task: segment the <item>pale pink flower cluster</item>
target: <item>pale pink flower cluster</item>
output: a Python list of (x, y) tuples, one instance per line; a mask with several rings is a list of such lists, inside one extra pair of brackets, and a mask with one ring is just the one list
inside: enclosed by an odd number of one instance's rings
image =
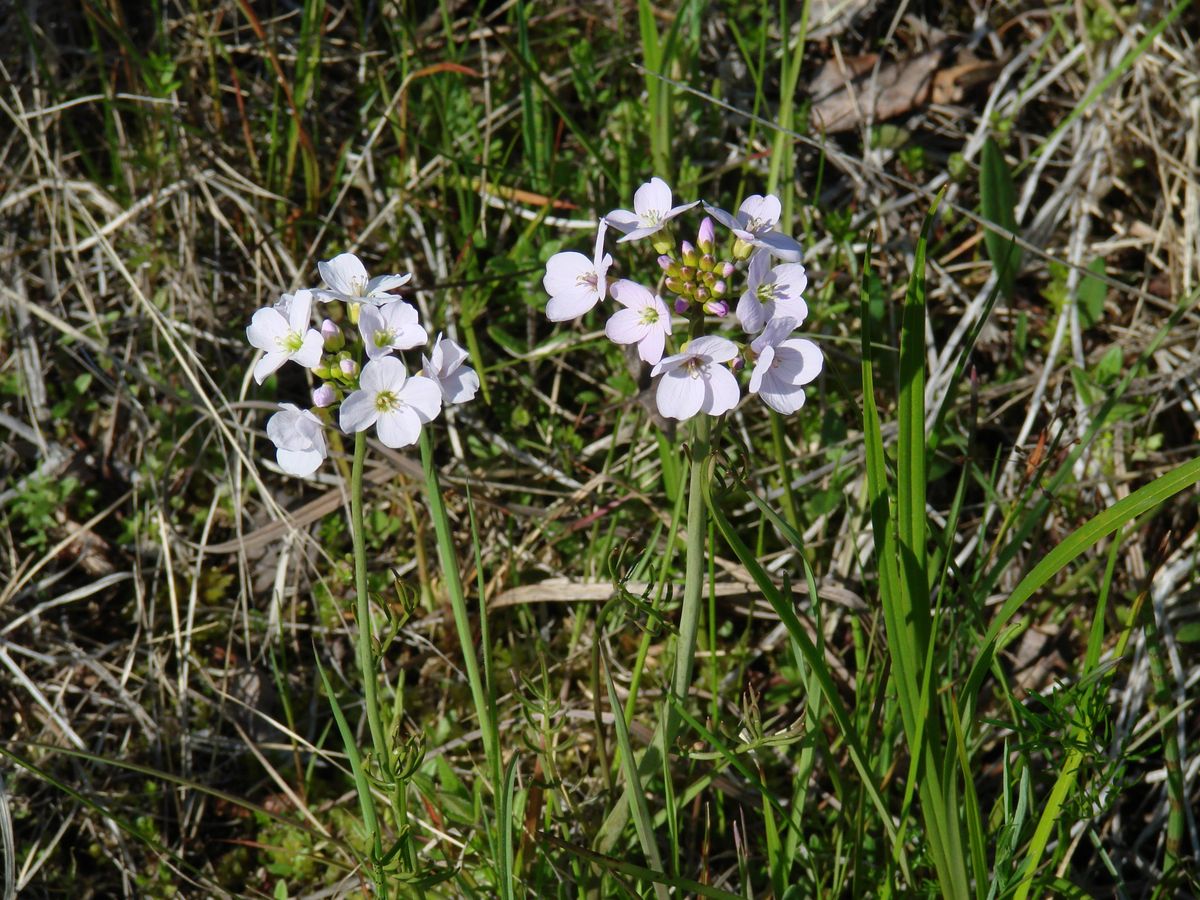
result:
[[(683, 421), (701, 412), (717, 417), (735, 408), (741, 400), (740, 372), (749, 367), (748, 391), (781, 414), (791, 414), (805, 404), (805, 389), (821, 374), (823, 353), (812, 340), (792, 336), (807, 317), (807, 277), (799, 243), (779, 230), (782, 204), (774, 195), (747, 197), (734, 215), (705, 203), (695, 242), (676, 242), (670, 233), (675, 219), (701, 202), (674, 205), (671, 188), (657, 176), (636, 190), (633, 210), (617, 209), (600, 219), (592, 257), (573, 251), (558, 252), (548, 260), (543, 285), (548, 294), (547, 317), (556, 322), (579, 318), (610, 297), (616, 307), (607, 320), (604, 334), (614, 343), (634, 346), (657, 380), (656, 404), (661, 415)], [(609, 227), (624, 233), (618, 244), (651, 237), (660, 271), (652, 288), (625, 277), (609, 279), (614, 260), (604, 249)], [(738, 296), (734, 313), (742, 334), (708, 333), (713, 319), (719, 327), (730, 313), (729, 299)], [(730, 245), (723, 255), (719, 250), (713, 219), (729, 229)], [(744, 289), (735, 293), (730, 282), (739, 273), (744, 279)], [(696, 336), (674, 348), (671, 340), (679, 334)]]
[[(416, 309), (391, 291), (409, 282), (410, 274), (369, 277), (364, 265), (354, 254), (344, 253), (317, 265), (325, 287), (284, 294), (275, 305), (256, 311), (246, 332), (250, 345), (263, 352), (252, 373), (259, 384), (290, 360), (310, 370), (322, 381), (312, 392), (313, 409), (306, 410), (285, 402), (267, 422), (267, 434), (276, 447), (276, 460), (283, 471), (300, 477), (313, 474), (328, 454), (324, 430), (332, 419), (332, 407), (340, 403), (336, 424), (349, 435), (374, 427), (381, 442), (392, 449), (415, 444), (423, 427), (439, 415), (444, 404), (461, 404), (473, 399), (480, 385), (478, 374), (467, 365), (467, 352), (455, 342), (439, 333), (427, 358), (422, 353), (420, 370), (412, 374), (395, 352), (427, 347), (429, 338)], [(330, 318), (324, 318), (319, 328), (312, 328), (312, 302), (345, 303), (348, 321), (357, 325), (358, 340), (348, 342), (341, 328)]]

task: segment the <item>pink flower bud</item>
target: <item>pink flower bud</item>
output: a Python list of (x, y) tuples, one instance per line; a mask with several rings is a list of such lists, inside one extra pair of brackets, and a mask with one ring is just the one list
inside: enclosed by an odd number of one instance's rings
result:
[(313, 390), (312, 395), (312, 399), (314, 407), (324, 408), (332, 405), (336, 400), (336, 394), (333, 388), (327, 384), (323, 384)]
[(703, 253), (707, 254), (711, 253), (715, 240), (715, 228), (712, 219), (706, 216), (701, 223), (699, 229), (697, 242)]
[(326, 318), (321, 322), (320, 331), (324, 342), (324, 346), (327, 351), (334, 352), (341, 350), (344, 346), (345, 341), (340, 328), (330, 318)]
[(687, 300), (678, 296), (674, 302), (674, 309), (677, 314), (686, 314), (689, 308), (689, 304)]
[(698, 264), (700, 269), (707, 272), (710, 272), (714, 270), (716, 266), (716, 261), (711, 255), (707, 254), (701, 257)]
[(659, 256), (657, 261), (661, 269), (665, 271), (669, 271), (673, 261), (670, 255), (664, 254)]
[(354, 360), (346, 358), (341, 360), (339, 364), (339, 368), (342, 374), (349, 378), (354, 377), (358, 372), (358, 365)]
[(744, 369), (746, 363), (743, 357), (739, 355), (732, 361), (731, 366), (732, 370), (736, 373)]
[(718, 280), (711, 287), (713, 294), (717, 296), (721, 296), (725, 294), (727, 287), (726, 281)]
[(728, 315), (729, 309), (728, 304), (722, 300), (712, 300), (704, 304), (704, 308), (708, 313), (722, 318)]
[(726, 261), (720, 268), (720, 273), (722, 277), (728, 279), (735, 273), (735, 267), (733, 263)]

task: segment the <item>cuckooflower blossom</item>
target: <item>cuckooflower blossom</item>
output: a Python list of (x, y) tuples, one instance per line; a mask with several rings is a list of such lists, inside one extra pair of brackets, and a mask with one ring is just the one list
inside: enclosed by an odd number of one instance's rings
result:
[(454, 341), (439, 334), (434, 344), (431, 356), (427, 358), (422, 355), (422, 374), (433, 381), (440, 387), (443, 402), (454, 405), (464, 403), (473, 399), (480, 385), (479, 377), (475, 370), (463, 364), (469, 359), (466, 350)]
[(353, 253), (343, 253), (326, 262), (318, 262), (318, 270), (327, 287), (314, 291), (319, 299), (338, 300), (349, 303), (369, 303), (375, 305), (382, 305), (399, 299), (389, 291), (407, 283), (411, 278), (411, 274), (378, 276), (370, 278), (362, 262)]
[(762, 329), (769, 320), (778, 317), (790, 317), (800, 324), (807, 316), (807, 305), (802, 296), (807, 286), (807, 276), (803, 265), (799, 263), (786, 263), (772, 267), (769, 252), (760, 249), (752, 255), (747, 271), (747, 288), (740, 297), (736, 310), (737, 317), (746, 333), (754, 333)]
[(607, 322), (605, 332), (608, 338), (618, 344), (637, 344), (639, 357), (644, 361), (653, 365), (661, 361), (666, 335), (671, 333), (670, 312), (661, 298), (635, 282), (622, 278), (611, 286), (610, 294), (624, 308), (616, 312)]
[(416, 309), (406, 302), (398, 300), (382, 306), (363, 306), (359, 321), (359, 328), (368, 357), (373, 360), (387, 355), (394, 349), (404, 350), (425, 344), (428, 340), (428, 335), (418, 321), (419, 317)]
[(302, 410), (290, 403), (281, 403), (280, 410), (268, 420), (266, 430), (269, 438), (277, 447), (276, 459), (281, 469), (290, 474), (305, 477), (312, 474), (326, 457), (327, 451), (321, 420), (309, 410)]
[(546, 273), (543, 279), (544, 288), (551, 297), (546, 310), (548, 318), (552, 321), (565, 321), (579, 317), (591, 309), (606, 296), (607, 289), (606, 274), (612, 263), (612, 256), (604, 253), (604, 243), (608, 224), (601, 218), (596, 238), (593, 259), (589, 260), (582, 253), (567, 251), (555, 254), (547, 262)]
[(320, 364), (323, 342), (322, 333), (310, 327), (312, 296), (309, 290), (299, 290), (293, 296), (284, 295), (286, 314), (275, 307), (262, 308), (255, 312), (246, 331), (249, 344), (265, 353), (253, 370), (255, 380), (260, 384), (290, 359), (307, 369)]
[(433, 420), (440, 413), (442, 393), (437, 383), (421, 375), (409, 377), (402, 362), (395, 357), (389, 356), (369, 361), (363, 368), (359, 381), (359, 389), (347, 396), (340, 407), (340, 427), (347, 433), (362, 431), (374, 424), (380, 440), (387, 446), (394, 449), (415, 443), (419, 436), (422, 425)]
[(653, 177), (650, 181), (640, 186), (634, 195), (634, 210), (616, 209), (604, 217), (608, 224), (623, 232), (624, 236), (618, 239), (618, 243), (630, 241), (653, 234), (661, 230), (670, 219), (697, 205), (699, 201), (673, 207), (671, 189), (661, 178)]
[(806, 396), (803, 386), (813, 381), (820, 373), (823, 363), (823, 356), (818, 346), (808, 339), (788, 337), (799, 323), (790, 316), (772, 319), (763, 331), (751, 344), (751, 351), (757, 358), (752, 371), (749, 386), (750, 393), (757, 393), (768, 406), (782, 414), (791, 414), (803, 406)]
[(727, 339), (712, 335), (698, 337), (691, 341), (684, 352), (664, 358), (652, 370), (652, 376), (661, 375), (656, 392), (656, 402), (661, 415), (683, 421), (701, 411), (714, 416), (720, 415), (736, 406), (740, 398), (740, 391), (736, 377), (723, 363), (733, 360), (738, 354), (736, 345)]
[(786, 262), (798, 262), (802, 253), (802, 246), (792, 238), (777, 231), (781, 212), (780, 200), (773, 195), (751, 195), (743, 201), (737, 214), (733, 215), (721, 209), (705, 204), (705, 211), (732, 230), (735, 236), (747, 244), (768, 250), (776, 257)]

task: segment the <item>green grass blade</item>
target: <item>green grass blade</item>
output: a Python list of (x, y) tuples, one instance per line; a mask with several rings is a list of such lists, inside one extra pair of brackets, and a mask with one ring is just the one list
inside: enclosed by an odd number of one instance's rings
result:
[[(622, 712), (622, 708), (613, 683), (607, 657), (604, 661), (604, 673), (616, 734), (621, 755), (621, 766), (626, 780), (626, 794), (640, 844), (647, 860), (655, 870), (662, 870), (662, 861), (653, 832), (653, 828), (640, 778), (627, 727)], [(656, 892), (662, 899), (667, 896), (661, 884), (655, 881)]]
[(372, 792), (352, 730), (349, 726), (319, 658), (314, 653), (314, 660), (337, 725), (343, 741), (353, 776), (363, 818), (364, 827), (370, 844), (378, 851), (380, 847), (380, 836)]
[[(1017, 234), (1018, 227), (1015, 217), (1016, 193), (1012, 177), (1001, 149), (994, 139), (988, 137), (982, 149), (980, 171), (980, 187), (981, 209), (984, 219), (1001, 226), (1011, 234)], [(1013, 241), (990, 229), (984, 229), (984, 243), (997, 275), (998, 283), (1005, 296), (1011, 300), (1014, 289), (1015, 279), (1020, 263), (1020, 250)]]
[(513, 816), (515, 788), (518, 755), (514, 753), (509, 761), (504, 774), (501, 792), (499, 796), (498, 825), (501, 852), (499, 862), (501, 888), (504, 900), (515, 900), (514, 885), (516, 880), (514, 838), (512, 820)]

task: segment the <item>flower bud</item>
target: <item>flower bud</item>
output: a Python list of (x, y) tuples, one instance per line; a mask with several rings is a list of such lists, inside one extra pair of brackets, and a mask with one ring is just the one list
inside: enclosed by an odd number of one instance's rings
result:
[(681, 256), (685, 265), (693, 267), (696, 266), (698, 257), (694, 246), (689, 241), (682, 241), (680, 245), (681, 252)]
[(668, 254), (673, 248), (673, 244), (671, 238), (663, 232), (659, 232), (652, 245), (655, 251), (660, 254)]
[(330, 318), (325, 318), (322, 322), (320, 328), (320, 332), (323, 338), (325, 351), (333, 352), (339, 351), (344, 347), (345, 343), (344, 337), (339, 327)]
[(716, 266), (716, 261), (714, 257), (709, 254), (705, 254), (699, 261), (699, 268), (703, 271), (710, 272), (714, 270)]
[(733, 263), (726, 261), (722, 265), (718, 270), (723, 278), (731, 278), (735, 271), (735, 267)]
[(677, 297), (674, 303), (674, 309), (676, 313), (682, 315), (687, 313), (689, 309), (689, 304), (687, 300), (682, 297)]
[(323, 408), (331, 406), (336, 400), (336, 394), (332, 386), (328, 384), (323, 384), (313, 390), (312, 395), (312, 400), (314, 407)]
[(684, 293), (684, 283), (678, 279), (673, 277), (669, 277), (665, 279), (665, 286), (667, 290), (678, 295)]
[(702, 286), (694, 288), (693, 295), (695, 299), (703, 303), (709, 300), (711, 296), (711, 294), (708, 289)]
[(663, 254), (658, 257), (657, 261), (661, 269), (668, 272), (670, 271), (671, 266), (674, 261), (668, 254)]
[(352, 378), (356, 376), (359, 370), (358, 365), (354, 360), (347, 358), (342, 358), (339, 363), (339, 369), (342, 375), (348, 378)]
[(694, 267), (684, 265), (680, 270), (680, 278), (685, 281), (692, 281), (696, 273)]
[(736, 373), (744, 369), (746, 363), (744, 358), (739, 355), (731, 362), (731, 369)]
[(322, 363), (311, 370), (316, 377), (323, 379), (327, 379), (333, 376), (329, 365)]
[(733, 249), (733, 256), (737, 259), (748, 259), (754, 250), (754, 247), (740, 238), (736, 238)]
[(699, 229), (697, 243), (702, 253), (707, 254), (711, 254), (713, 250), (715, 242), (715, 229), (713, 221), (710, 217), (706, 216), (702, 220)]
[(704, 308), (707, 313), (723, 318), (728, 315), (729, 309), (728, 304), (722, 300), (711, 300), (705, 304)]

